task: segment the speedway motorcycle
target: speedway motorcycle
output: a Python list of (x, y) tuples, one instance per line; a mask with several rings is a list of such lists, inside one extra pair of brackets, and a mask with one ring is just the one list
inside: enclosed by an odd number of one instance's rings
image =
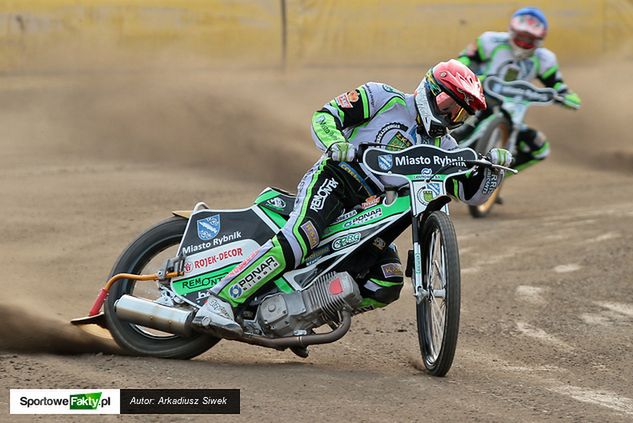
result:
[[(465, 173), (475, 166), (499, 168), (468, 147), (448, 151), (429, 145), (419, 145), (395, 152), (371, 146), (362, 147), (362, 161), (374, 174), (401, 178), (400, 188), (388, 188), (384, 194), (340, 215), (326, 230), (319, 245), (299, 268), (286, 272), (235, 310), (236, 320), (244, 328), (244, 335), (233, 340), (280, 350), (289, 348), (302, 358), (307, 356), (307, 346), (335, 342), (349, 330), (353, 314), (365, 311), (358, 308), (361, 298), (356, 282), (365, 274), (375, 258), (408, 227), (412, 227), (412, 248), (408, 253), (405, 275), (411, 278), (416, 304), (418, 338), (424, 365), (430, 374), (443, 377), (451, 367), (457, 342), (460, 313), (460, 269), (457, 239), (448, 212), (445, 182), (449, 177)], [(291, 194), (276, 188), (266, 188), (248, 208), (236, 210), (214, 210), (200, 202), (192, 211), (174, 211), (174, 216), (145, 231), (124, 250), (112, 269), (111, 277), (99, 294), (87, 318), (75, 319), (74, 324), (98, 323), (108, 328), (119, 346), (136, 354), (167, 358), (188, 359), (203, 353), (218, 343), (220, 338), (194, 331), (190, 321), (209, 295), (207, 291), (278, 231), (286, 222), (296, 200)], [(270, 271), (273, 264), (266, 262), (252, 272), (256, 277)], [(401, 269), (385, 269), (396, 273)]]
[[(508, 81), (495, 76), (489, 76), (484, 81), (483, 85), (486, 96), (495, 100), (499, 103), (494, 106), (492, 114), (478, 123), (474, 130), (463, 139), (460, 135), (460, 128), (453, 134), (461, 147), (469, 147), (484, 155), (494, 147), (507, 149), (516, 157), (517, 149), (517, 137), (519, 132), (526, 128), (524, 120), (528, 110), (531, 106), (545, 106), (554, 103), (564, 103), (564, 97), (551, 88), (539, 88), (526, 81)], [(499, 186), (485, 203), (477, 206), (468, 206), (472, 217), (479, 218), (487, 216), (495, 203), (500, 201), (499, 196), (501, 188)]]

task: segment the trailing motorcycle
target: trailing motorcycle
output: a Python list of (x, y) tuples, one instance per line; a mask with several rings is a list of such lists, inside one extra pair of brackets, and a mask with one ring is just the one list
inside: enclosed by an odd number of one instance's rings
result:
[[(456, 130), (454, 135), (458, 142), (460, 147), (469, 147), (475, 149), (479, 154), (484, 154), (494, 147), (507, 149), (516, 157), (517, 149), (517, 137), (520, 131), (526, 128), (524, 121), (528, 109), (534, 105), (545, 106), (556, 102), (561, 104), (565, 102), (564, 97), (551, 88), (538, 88), (526, 81), (507, 81), (496, 76), (488, 76), (483, 83), (484, 91), (487, 97), (495, 100), (499, 103), (493, 106), (493, 113), (478, 122), (474, 130), (462, 138), (462, 132), (465, 128)], [(499, 201), (500, 186), (495, 191), (485, 203), (477, 206), (468, 206), (471, 216), (478, 218), (487, 216), (495, 203)]]
[[(375, 174), (402, 178), (403, 186), (386, 190), (385, 194), (344, 213), (327, 228), (319, 245), (301, 266), (284, 274), (236, 309), (236, 319), (245, 331), (237, 341), (283, 350), (289, 348), (302, 357), (308, 356), (306, 346), (333, 342), (341, 338), (350, 327), (353, 314), (363, 311), (358, 308), (361, 298), (356, 281), (376, 257), (376, 253), (390, 244), (408, 227), (412, 226), (412, 248), (408, 253), (405, 275), (411, 278), (416, 304), (418, 338), (424, 364), (429, 373), (436, 376), (444, 376), (451, 367), (457, 342), (460, 313), (460, 269), (458, 247), (454, 228), (448, 214), (449, 200), (444, 183), (451, 176), (465, 173), (475, 166), (499, 168), (468, 147), (449, 151), (428, 145), (420, 145), (397, 151), (364, 146), (363, 163)], [(194, 330), (190, 322), (208, 295), (207, 291), (285, 225), (295, 200), (290, 193), (274, 188), (266, 188), (249, 208), (237, 210), (213, 210), (200, 202), (192, 211), (176, 211), (172, 217), (147, 230), (125, 249), (114, 265), (110, 279), (101, 291), (87, 318), (72, 320), (76, 324), (98, 323), (107, 328), (120, 346), (136, 354), (156, 357), (186, 359), (199, 355), (218, 343), (220, 339)], [(322, 326), (330, 326), (330, 331), (315, 330)]]

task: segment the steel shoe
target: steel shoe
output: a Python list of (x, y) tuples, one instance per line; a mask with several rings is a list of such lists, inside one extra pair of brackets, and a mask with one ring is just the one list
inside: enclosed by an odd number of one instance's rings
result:
[(241, 327), (235, 320), (231, 306), (225, 301), (212, 294), (205, 303), (195, 315), (192, 323), (193, 327), (202, 331), (210, 333), (214, 335), (226, 338), (233, 338), (243, 336), (243, 331)]

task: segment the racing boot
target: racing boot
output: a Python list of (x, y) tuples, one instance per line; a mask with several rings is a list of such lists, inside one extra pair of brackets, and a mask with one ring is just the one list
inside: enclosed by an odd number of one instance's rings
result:
[(229, 339), (243, 336), (243, 331), (241, 327), (235, 320), (232, 308), (228, 303), (212, 293), (205, 303), (199, 310), (194, 317), (192, 324), (196, 329)]

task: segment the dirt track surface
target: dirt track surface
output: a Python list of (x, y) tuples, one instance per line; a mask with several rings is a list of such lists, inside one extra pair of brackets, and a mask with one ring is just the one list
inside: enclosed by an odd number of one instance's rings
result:
[[(548, 134), (554, 149), (548, 161), (508, 181), (503, 194), (505, 202), (489, 219), (471, 220), (463, 205), (451, 205), (460, 244), (462, 271), (462, 313), (460, 337), (454, 365), (446, 378), (436, 379), (421, 371), (411, 287), (406, 286), (400, 300), (386, 308), (355, 318), (350, 332), (339, 343), (311, 348), (310, 358), (303, 360), (291, 354), (226, 341), (192, 361), (173, 361), (123, 356), (111, 342), (70, 327), (67, 320), (85, 315), (120, 251), (145, 228), (202, 199), (216, 208), (246, 207), (267, 184), (291, 189), (318, 156), (309, 135), (309, 115), (329, 99), (368, 80), (383, 81), (410, 92), (423, 72), (417, 69), (380, 69), (226, 72), (213, 71), (3, 75), (0, 87), (0, 149), (3, 163), (0, 169), (0, 255), (3, 259), (0, 307), (0, 411), (8, 417), (9, 388), (87, 388), (200, 387), (241, 389), (242, 416), (126, 416), (123, 420), (160, 421), (296, 421), (301, 414), (308, 421), (571, 421), (632, 421), (633, 415), (633, 149), (629, 136), (632, 63), (610, 68), (566, 68), (566, 80), (584, 99), (584, 108), (576, 114), (556, 107), (533, 110), (527, 120)], [(66, 416), (43, 416), (44, 421), (80, 421)], [(408, 249), (406, 233), (399, 241), (401, 252)], [(12, 421), (31, 421), (33, 417), (10, 416)], [(123, 419), (101, 416), (106, 422)]]

